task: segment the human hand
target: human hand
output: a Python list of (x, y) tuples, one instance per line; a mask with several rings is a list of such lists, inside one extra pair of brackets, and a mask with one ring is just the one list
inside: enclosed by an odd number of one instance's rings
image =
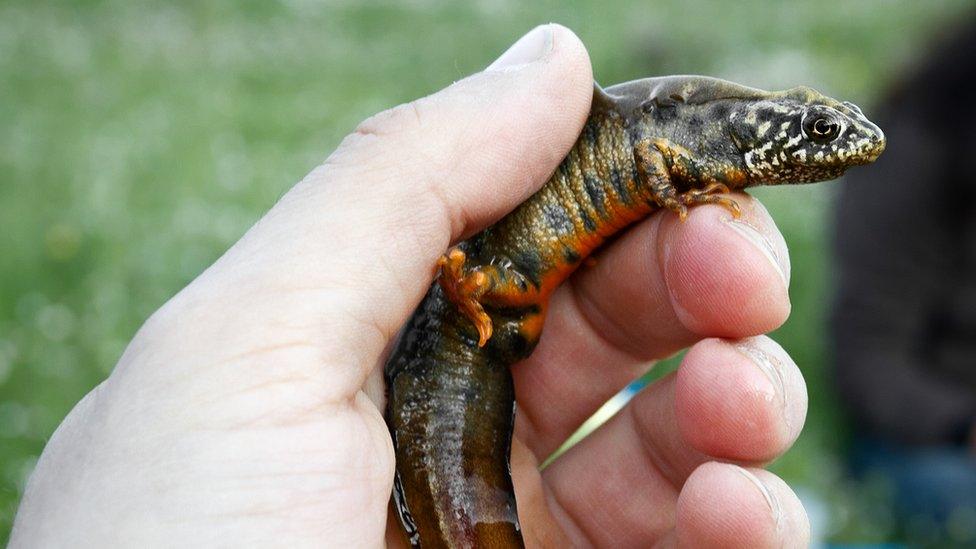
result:
[[(12, 534), (11, 546), (303, 545), (362, 546), (403, 543), (398, 527), (388, 513), (395, 458), (383, 414), (383, 360), (391, 342), (430, 284), (436, 259), (449, 245), (491, 224), (540, 187), (572, 145), (590, 107), (592, 75), (586, 51), (571, 31), (547, 25), (524, 38), (491, 67), (434, 95), (371, 117), (284, 198), (217, 262), (152, 316), (136, 335), (110, 376), (75, 407), (50, 440), (29, 482)], [(519, 406), (512, 465), (524, 535), (530, 545), (665, 545), (755, 547), (804, 545), (808, 535), (807, 519), (797, 498), (781, 480), (757, 467), (784, 452), (799, 433), (806, 411), (806, 393), (799, 371), (784, 352), (761, 334), (779, 325), (788, 314), (786, 246), (763, 208), (742, 195), (743, 222), (732, 222), (720, 207), (696, 207), (684, 224), (667, 214), (655, 214), (601, 252), (595, 267), (583, 270), (554, 294), (545, 335), (531, 358), (513, 368)], [(657, 359), (692, 344), (679, 370), (638, 395), (621, 413), (540, 473), (537, 466), (598, 406)]]

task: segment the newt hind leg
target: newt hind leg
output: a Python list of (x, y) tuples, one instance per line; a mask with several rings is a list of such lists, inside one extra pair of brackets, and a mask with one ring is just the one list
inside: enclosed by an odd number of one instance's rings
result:
[(438, 280), (446, 296), (477, 328), (479, 335), (478, 347), (484, 347), (493, 334), (492, 318), (484, 309), (484, 303), (508, 309), (542, 304), (544, 300), (538, 287), (532, 283), (506, 259), (496, 258), (489, 263), (472, 263), (461, 248), (454, 247), (438, 260), (439, 275)]
[(483, 347), (492, 336), (492, 322), (490, 317), (485, 311), (479, 299), (490, 289), (491, 282), (487, 274), (478, 268), (470, 269), (466, 272), (465, 266), (466, 254), (458, 248), (453, 248), (438, 260), (437, 265), (440, 272), (438, 280), (448, 299), (457, 306), (462, 313), (473, 322), (479, 333), (479, 347)]

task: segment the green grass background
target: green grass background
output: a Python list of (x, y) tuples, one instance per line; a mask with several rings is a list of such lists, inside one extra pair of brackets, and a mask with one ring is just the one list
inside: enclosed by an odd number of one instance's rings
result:
[[(972, 2), (891, 0), (791, 2), (671, 0), (522, 3), (509, 0), (376, 2), (291, 0), (282, 2), (160, 2), (124, 1), (46, 2), (0, 0), (0, 542), (7, 537), (25, 480), (49, 436), (73, 404), (108, 374), (127, 342), (148, 315), (210, 264), (294, 183), (320, 162), (361, 119), (383, 109), (434, 91), (486, 65), (520, 35), (538, 23), (556, 21), (575, 29), (589, 48), (597, 78), (603, 84), (668, 73), (705, 73), (771, 89), (804, 83), (863, 105), (867, 114), (884, 89)], [(841, 455), (844, 427), (827, 375), (823, 322), (829, 294), (831, 261), (825, 242), (832, 193), (841, 182), (824, 185), (759, 191), (788, 239), (793, 259), (793, 317), (775, 336), (802, 366), (810, 386), (810, 413), (807, 428), (793, 450), (774, 466), (809, 500), (818, 537), (876, 542), (889, 534), (892, 519), (873, 493), (842, 480)]]

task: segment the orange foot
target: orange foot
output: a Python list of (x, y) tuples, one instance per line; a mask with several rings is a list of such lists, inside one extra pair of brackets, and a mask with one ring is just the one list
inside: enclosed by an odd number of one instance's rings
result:
[(725, 184), (719, 183), (712, 183), (701, 189), (693, 189), (678, 195), (677, 199), (665, 204), (665, 207), (678, 214), (681, 221), (685, 220), (687, 216), (688, 207), (700, 204), (717, 204), (729, 210), (732, 216), (737, 219), (741, 216), (741, 212), (740, 208), (735, 200), (722, 196), (717, 195), (731, 192)]
[(439, 282), (449, 300), (457, 306), (463, 314), (473, 322), (479, 333), (479, 347), (483, 347), (492, 335), (492, 320), (484, 310), (478, 299), (488, 290), (490, 283), (487, 274), (475, 268), (465, 275), (464, 268), (466, 257), (464, 252), (454, 247), (445, 255), (438, 259), (437, 265), (440, 271)]

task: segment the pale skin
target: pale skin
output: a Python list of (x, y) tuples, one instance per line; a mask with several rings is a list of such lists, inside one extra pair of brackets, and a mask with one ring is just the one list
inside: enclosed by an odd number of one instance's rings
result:
[[(526, 36), (490, 67), (435, 94), (368, 119), (210, 268), (155, 313), (136, 334), (110, 377), (80, 402), (49, 441), (30, 481), (16, 520), (10, 546), (398, 546), (403, 541), (388, 508), (395, 463), (385, 421), (382, 367), (389, 345), (431, 282), (438, 257), (453, 243), (491, 224), (542, 185), (576, 138), (588, 111), (593, 77), (586, 50), (570, 30), (550, 24)], [(631, 229), (555, 293), (539, 349), (513, 369), (519, 407), (511, 466), (528, 546), (800, 547), (809, 539), (808, 519), (789, 486), (761, 466), (785, 452), (799, 434), (806, 412), (806, 389), (798, 368), (782, 349), (763, 335), (787, 318), (789, 266), (784, 242), (762, 205), (744, 195), (734, 196), (743, 210), (740, 224), (722, 206), (694, 206), (685, 221), (662, 211)], [(657, 360), (690, 345), (679, 370), (646, 390), (594, 434), (540, 473), (538, 466), (598, 406)]]

